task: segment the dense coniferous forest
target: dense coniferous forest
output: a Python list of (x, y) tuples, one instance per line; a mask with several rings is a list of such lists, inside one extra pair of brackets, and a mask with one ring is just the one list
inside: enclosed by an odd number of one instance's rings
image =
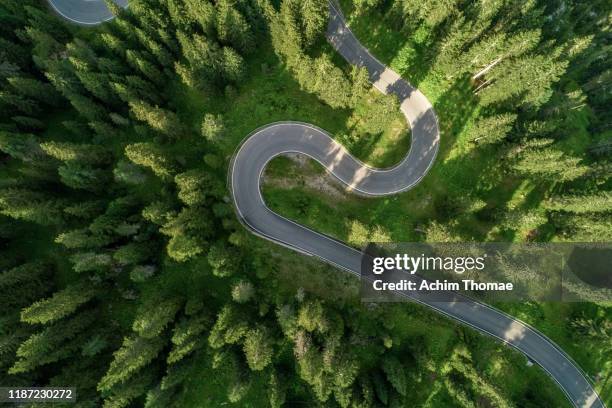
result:
[[(395, 129), (407, 133), (394, 98), (371, 91), (365, 71), (346, 66), (325, 42), (328, 4), (323, 0), (131, 0), (127, 11), (108, 3), (117, 18), (94, 29), (68, 25), (37, 0), (0, 0), (0, 28), (0, 385), (76, 386), (79, 407), (311, 406), (370, 407), (545, 407), (569, 404), (554, 383), (538, 367), (525, 368), (526, 358), (496, 342), (414, 304), (361, 305), (353, 281), (332, 268), (294, 254), (249, 234), (236, 219), (226, 183), (228, 161), (240, 140), (257, 127), (276, 120), (306, 120), (329, 130), (365, 161), (375, 140), (389, 151), (410, 141), (388, 139)], [(605, 1), (346, 0), (341, 5), (360, 40), (433, 100), (440, 119), (443, 143), (440, 159), (428, 177), (448, 190), (433, 189), (431, 182), (401, 197), (417, 197), (425, 210), (405, 222), (400, 200), (372, 200), (363, 219), (355, 214), (364, 200), (339, 198), (343, 208), (325, 207), (327, 187), (315, 194), (304, 178), (319, 177), (320, 170), (275, 158), (264, 191), (272, 208), (357, 246), (369, 240), (611, 241), (612, 237), (610, 4)], [(601, 302), (545, 306), (532, 304), (504, 306), (560, 343), (593, 379), (605, 402), (612, 403), (612, 319), (609, 305)], [(405, 152), (380, 158), (375, 164), (390, 164)], [(424, 201), (423, 188), (436, 192)], [(287, 176), (302, 183), (286, 184)]]

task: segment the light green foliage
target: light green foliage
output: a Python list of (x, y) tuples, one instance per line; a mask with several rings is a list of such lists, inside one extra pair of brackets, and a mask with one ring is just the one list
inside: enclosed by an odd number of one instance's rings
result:
[[(570, 181), (585, 175), (588, 171), (588, 167), (582, 163), (581, 158), (569, 156), (561, 151), (552, 146), (543, 145), (539, 140), (537, 144), (528, 143), (520, 153), (514, 167), (518, 171), (522, 173), (549, 180)], [(549, 145), (553, 141), (548, 141)]]
[(110, 365), (108, 370), (97, 386), (100, 391), (108, 391), (118, 384), (125, 381), (131, 377), (138, 371), (150, 363), (159, 353), (164, 345), (164, 338), (157, 336), (150, 339), (138, 336), (134, 336), (125, 338), (121, 347), (113, 354), (114, 358)]
[(612, 211), (612, 195), (608, 192), (601, 192), (603, 193), (588, 195), (572, 195), (553, 197), (548, 201), (544, 203), (544, 208), (555, 211), (562, 211), (580, 214), (587, 213), (603, 213)]
[(469, 132), (470, 140), (476, 143), (497, 143), (502, 141), (511, 130), (517, 116), (516, 114), (505, 113), (503, 114), (481, 118), (476, 122)]
[(181, 201), (190, 206), (204, 204), (207, 196), (221, 196), (223, 188), (218, 182), (210, 173), (203, 170), (195, 170), (195, 169), (176, 175), (175, 179), (178, 189), (178, 196)]
[(160, 228), (160, 232), (171, 237), (167, 246), (167, 253), (175, 260), (181, 262), (186, 261), (204, 252), (205, 250), (205, 238), (213, 232), (209, 213), (202, 208), (182, 208), (181, 212), (171, 218)]
[(67, 162), (72, 161), (84, 163), (102, 163), (108, 161), (108, 152), (103, 147), (94, 145), (78, 144), (63, 142), (46, 142), (39, 144), (44, 151), (44, 152), (56, 159)]
[(248, 331), (245, 336), (243, 347), (247, 362), (251, 370), (257, 371), (261, 371), (272, 362), (273, 349), (271, 335), (268, 330), (263, 327), (257, 327)]
[(166, 156), (162, 153), (160, 149), (150, 143), (134, 143), (126, 146), (125, 151), (126, 157), (136, 164), (149, 168), (158, 176), (164, 179), (170, 178), (174, 172), (174, 166)]
[(243, 280), (235, 284), (232, 289), (232, 298), (235, 302), (240, 303), (245, 303), (249, 301), (254, 297), (255, 293), (255, 289), (252, 283), (248, 281)]
[(175, 113), (165, 109), (150, 105), (143, 101), (134, 101), (129, 103), (132, 112), (137, 119), (147, 123), (152, 128), (170, 137), (180, 137), (184, 132), (183, 126)]
[(301, 306), (298, 313), (298, 317), (297, 321), (298, 325), (311, 332), (317, 330), (321, 332), (326, 332), (328, 328), (328, 322), (325, 317), (323, 306), (320, 301), (308, 301)]
[(327, 24), (328, 16), (328, 10), (329, 6), (327, 2), (323, 0), (305, 0), (301, 2), (301, 13), (302, 27), (305, 47), (308, 48), (312, 47), (316, 41), (322, 39)]
[(208, 113), (204, 115), (202, 122), (201, 129), (202, 136), (208, 140), (212, 142), (218, 142), (224, 133), (224, 126), (223, 119), (221, 115), (215, 115)]
[[(3, 24), (0, 36), (0, 188), (0, 384), (76, 385), (81, 406), (154, 407), (319, 405), (358, 408), (378, 406), (562, 406), (564, 397), (539, 370), (524, 368), (524, 360), (420, 307), (406, 304), (367, 308), (353, 301), (353, 282), (310, 260), (251, 236), (237, 221), (226, 187), (226, 163), (242, 139), (254, 129), (273, 120), (300, 120), (321, 126), (359, 158), (374, 166), (394, 165), (410, 148), (407, 126), (394, 98), (372, 90), (366, 71), (347, 65), (325, 40), (329, 4), (324, 0), (192, 0), (130, 1), (129, 9), (112, 8), (118, 17), (91, 32), (70, 28), (35, 0), (3, 0), (0, 5)], [(531, 0), (525, 2), (433, 0), (357, 0), (342, 5), (352, 31), (374, 55), (420, 89), (435, 109), (441, 134), (440, 152), (428, 176), (412, 192), (369, 201), (328, 189), (317, 167), (272, 162), (263, 191), (267, 204), (285, 216), (357, 246), (366, 241), (610, 240), (608, 115), (607, 3), (566, 1), (561, 7)], [(571, 281), (566, 290), (592, 303), (557, 305), (501, 305), (545, 331), (592, 376), (606, 404), (610, 398), (604, 385), (610, 359), (608, 313), (601, 295)]]
[(152, 296), (140, 306), (131, 328), (144, 338), (154, 338), (159, 336), (162, 332), (170, 323), (182, 305), (181, 299), (164, 299), (157, 296)]
[(273, 42), (276, 52), (283, 56), (287, 64), (292, 70), (301, 87), (307, 91), (315, 94), (323, 101), (333, 108), (347, 107), (351, 99), (352, 86), (344, 73), (333, 64), (328, 54), (313, 58), (305, 53), (305, 48), (316, 39), (324, 26), (325, 18), (320, 16), (319, 12), (327, 14), (325, 2), (317, 0), (310, 0), (301, 4), (294, 1), (287, 1), (283, 2), (279, 13), (273, 22), (271, 29)]
[(210, 346), (216, 349), (220, 348), (226, 344), (233, 344), (241, 340), (248, 330), (248, 325), (241, 317), (238, 311), (232, 306), (226, 305), (220, 311), (208, 337), (208, 342)]
[(463, 346), (458, 346), (453, 352), (450, 358), (443, 367), (441, 371), (447, 377), (445, 383), (451, 394), (455, 394), (460, 400), (468, 398), (464, 393), (456, 376), (458, 374), (464, 377), (468, 382), (475, 393), (493, 402), (497, 406), (503, 408), (509, 408), (515, 406), (494, 387), (470, 364), (472, 357), (469, 351)]
[[(163, 83), (164, 77), (161, 71), (157, 68), (153, 62), (152, 63), (153, 58), (148, 52), (144, 51), (126, 50), (126, 60), (133, 68), (137, 70), (144, 75), (147, 79), (156, 84), (160, 85)], [(148, 53), (149, 57), (145, 57)]]
[(37, 323), (46, 324), (53, 322), (66, 316), (73, 313), (78, 307), (91, 300), (97, 293), (96, 289), (89, 283), (78, 283), (67, 287), (60, 291), (54, 293), (52, 297), (39, 301), (21, 311), (21, 320), (28, 323), (33, 324)]
[(228, 400), (232, 403), (236, 403), (242, 400), (246, 395), (250, 389), (251, 385), (250, 377), (244, 376), (236, 376), (234, 380), (230, 384), (228, 391)]
[(534, 56), (522, 57), (514, 61), (504, 62), (490, 75), (490, 80), (495, 80), (494, 84), (486, 88), (479, 94), (481, 103), (486, 106), (497, 102), (501, 102), (513, 97), (520, 96), (523, 103), (538, 106), (548, 101), (552, 93), (551, 85), (558, 81), (567, 66), (567, 62), (562, 62), (550, 57), (538, 55)]
[(185, 358), (199, 348), (202, 347), (205, 341), (205, 337), (203, 333), (207, 328), (209, 324), (208, 317), (205, 315), (200, 315), (187, 318), (184, 318), (175, 325), (171, 339), (173, 346), (167, 358), (168, 364), (173, 364)]

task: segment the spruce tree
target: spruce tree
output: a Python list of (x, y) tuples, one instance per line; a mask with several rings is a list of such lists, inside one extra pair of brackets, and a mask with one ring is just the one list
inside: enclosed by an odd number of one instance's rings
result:
[(52, 297), (47, 299), (41, 300), (22, 310), (21, 315), (21, 320), (28, 323), (33, 324), (37, 323), (46, 324), (53, 322), (73, 313), (79, 307), (90, 300), (96, 295), (97, 291), (89, 282), (81, 282), (79, 283), (70, 285), (63, 289), (54, 293)]

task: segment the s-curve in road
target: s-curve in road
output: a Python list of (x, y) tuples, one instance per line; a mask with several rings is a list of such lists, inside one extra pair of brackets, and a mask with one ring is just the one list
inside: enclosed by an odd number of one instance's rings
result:
[[(64, 18), (74, 23), (84, 25), (96, 25), (111, 20), (114, 16), (108, 8), (104, 0), (48, 0), (54, 11)], [(128, 4), (128, 0), (112, 0), (118, 5), (125, 8)]]
[[(353, 191), (367, 196), (379, 196), (399, 193), (414, 186), (425, 176), (435, 159), (439, 144), (439, 133), (436, 115), (426, 97), (377, 60), (359, 42), (347, 26), (339, 9), (330, 3), (330, 18), (327, 31), (327, 39), (349, 63), (366, 68), (373, 85), (382, 92), (398, 95), (402, 109), (412, 129), (412, 144), (408, 155), (397, 165), (388, 169), (374, 169), (360, 162), (323, 130), (309, 124), (294, 122), (273, 123), (257, 130), (248, 137), (236, 152), (230, 164), (229, 180), (236, 211), (242, 223), (255, 234), (307, 255), (315, 256), (360, 277), (362, 253), (339, 241), (298, 224), (271, 211), (266, 205), (260, 191), (261, 176), (268, 162), (274, 157), (287, 153), (300, 153), (308, 156), (322, 164), (328, 172)], [(498, 339), (522, 352), (539, 365), (555, 380), (571, 402), (579, 408), (604, 406), (587, 378), (570, 357), (551, 341), (531, 327), (491, 307), (468, 298), (455, 301), (456, 294), (448, 294), (450, 301), (431, 301), (409, 292), (402, 294), (437, 311)]]

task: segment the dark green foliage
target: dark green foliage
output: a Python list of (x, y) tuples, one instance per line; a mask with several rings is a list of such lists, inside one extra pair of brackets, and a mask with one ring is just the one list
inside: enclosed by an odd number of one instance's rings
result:
[(17, 351), (17, 356), (19, 359), (9, 371), (11, 373), (20, 373), (33, 370), (39, 366), (55, 362), (70, 357), (82, 345), (84, 331), (94, 323), (96, 317), (94, 312), (83, 312), (65, 321), (60, 321), (29, 337), (26, 341), (22, 343)]
[[(270, 120), (307, 120), (332, 131), (356, 135), (346, 146), (369, 154), (370, 142), (386, 135), (399, 106), (393, 97), (373, 96), (366, 71), (345, 66), (324, 40), (329, 4), (322, 0), (270, 2), (266, 0), (131, 0), (129, 9), (111, 8), (118, 18), (91, 31), (68, 26), (34, 0), (4, 0), (0, 6), (0, 292), (0, 384), (77, 386), (81, 406), (150, 407), (237, 405), (376, 407), (473, 405), (494, 406), (560, 405), (537, 375), (509, 354), (412, 304), (367, 309), (333, 285), (345, 278), (324, 269), (324, 282), (315, 264), (248, 235), (236, 219), (226, 185), (226, 165), (241, 137)], [(389, 63), (429, 97), (440, 118), (443, 145), (431, 176), (440, 188), (428, 189), (415, 207), (410, 194), (370, 203), (338, 200), (339, 222), (356, 208), (389, 237), (414, 239), (413, 226), (428, 240), (515, 239), (610, 240), (609, 165), (609, 60), (606, 56), (608, 14), (605, 2), (552, 4), (491, 2), (362, 0), (356, 2), (350, 28), (358, 30), (361, 17), (381, 18), (367, 29), (372, 53)], [(610, 359), (608, 308), (590, 304), (564, 307), (566, 331), (591, 354), (577, 354), (581, 364), (599, 359), (587, 371), (594, 378)], [(315, 225), (325, 215), (310, 192), (291, 203)], [(521, 390), (506, 395), (503, 371), (523, 370), (512, 383)], [(450, 177), (455, 201), (439, 199)], [(477, 163), (476, 172), (454, 174), (454, 169)], [(588, 297), (581, 286), (569, 289)], [(521, 182), (525, 191), (512, 191)]]

